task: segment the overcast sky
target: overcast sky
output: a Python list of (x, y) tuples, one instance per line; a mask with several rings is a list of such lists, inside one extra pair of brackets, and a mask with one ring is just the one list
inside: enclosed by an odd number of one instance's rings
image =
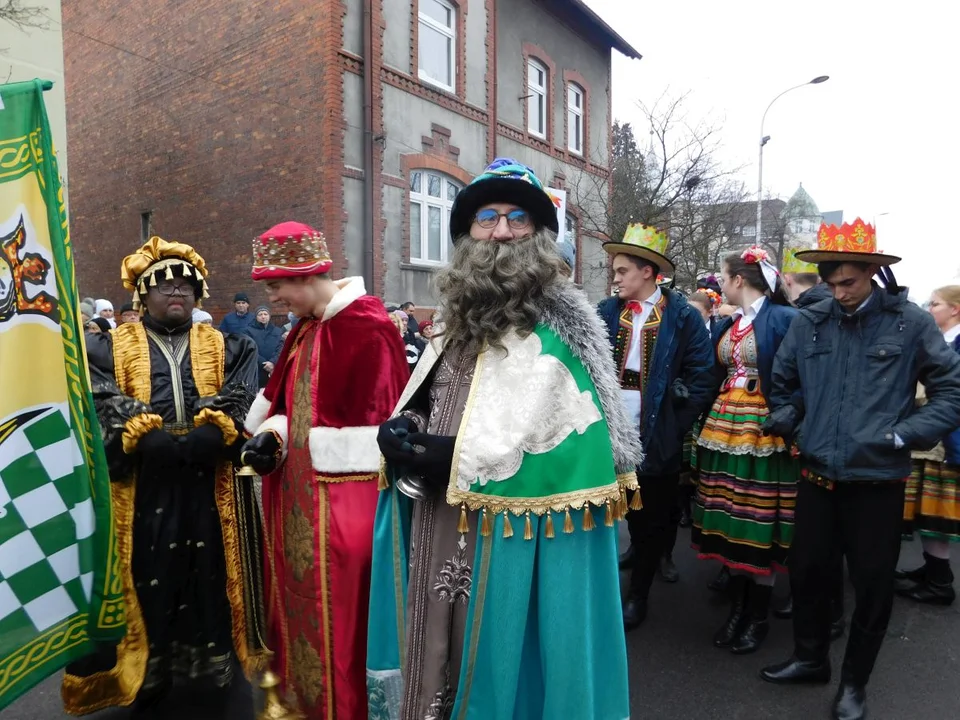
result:
[(644, 57), (638, 62), (613, 53), (614, 118), (645, 127), (637, 100), (651, 104), (666, 90), (678, 94), (689, 91), (690, 117), (709, 116), (723, 121), (724, 158), (734, 166), (745, 164), (744, 180), (755, 193), (760, 120), (767, 105), (779, 92), (823, 74), (831, 76), (827, 83), (798, 89), (780, 98), (767, 115), (764, 133), (772, 137), (764, 150), (764, 189), (787, 200), (801, 182), (822, 211), (842, 209), (847, 223), (858, 215), (877, 226), (879, 249), (902, 256), (905, 260), (894, 268), (900, 282), (911, 286), (911, 295), (923, 300), (931, 289), (960, 278), (960, 237), (953, 227), (958, 190), (960, 109), (956, 76), (960, 68), (953, 35), (960, 13), (951, 3), (925, 0), (889, 5), (861, 0), (808, 0), (798, 3), (773, 3), (756, 0), (657, 2), (626, 0), (587, 0), (588, 4), (623, 35)]

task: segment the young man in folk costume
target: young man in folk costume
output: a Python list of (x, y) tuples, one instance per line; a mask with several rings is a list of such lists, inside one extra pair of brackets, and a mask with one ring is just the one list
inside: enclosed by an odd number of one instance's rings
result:
[(625, 641), (620, 620), (615, 521), (625, 511), (625, 490), (636, 488), (634, 469), (640, 461), (639, 441), (625, 417), (602, 324), (583, 294), (566, 278), (556, 246), (557, 211), (533, 171), (513, 160), (499, 159), (457, 196), (450, 218), (455, 257), (436, 280), (445, 329), (432, 340), (379, 440), (386, 462), (377, 516), (367, 669), (371, 719), (412, 720), (460, 718), (626, 718), (629, 714)]
[(303, 223), (287, 222), (276, 226), (253, 241), (253, 280), (264, 282), (271, 302), (283, 304), (300, 319), (289, 335), (269, 383), (253, 405), (245, 427), (253, 437), (244, 447), (241, 460), (265, 476), (263, 488), (267, 554), (266, 587), (270, 647), (276, 654), (276, 668), (310, 720), (361, 720), (366, 717), (365, 656), (372, 537), (380, 459), (376, 438), (379, 424), (388, 418), (409, 376), (403, 345), (380, 300), (366, 295), (361, 277), (335, 281), (328, 276), (332, 261), (322, 234)]
[[(762, 670), (762, 678), (773, 683), (829, 683), (830, 581), (838, 547), (846, 557), (857, 598), (832, 716), (841, 720), (858, 720), (866, 716), (866, 686), (883, 641), (893, 606), (895, 568), (900, 548), (905, 482), (911, 471), (911, 449), (928, 449), (960, 423), (960, 357), (949, 348), (930, 316), (907, 299), (907, 290), (898, 288), (888, 267), (900, 259), (877, 251), (874, 228), (858, 219), (851, 225), (820, 227), (818, 249), (797, 253), (797, 258), (815, 263), (834, 297), (801, 309), (778, 350), (773, 369), (772, 410), (764, 429), (773, 435), (797, 436), (803, 469), (797, 500), (795, 529), (789, 564), (793, 603), (794, 655), (785, 662)], [(924, 383), (929, 403), (915, 409), (916, 382)], [(878, 273), (885, 282), (886, 290), (871, 280)]]
[[(713, 346), (700, 315), (680, 293), (657, 284), (659, 272), (675, 273), (675, 266), (665, 255), (667, 235), (639, 224), (629, 226), (622, 241), (604, 243), (604, 248), (613, 258), (614, 285), (618, 288), (617, 296), (603, 300), (597, 308), (606, 325), (621, 388), (620, 393), (634, 431), (645, 447), (645, 461), (638, 471), (643, 507), (626, 515), (632, 544), (622, 561), (622, 567), (631, 570), (630, 589), (623, 606), (623, 620), (627, 631), (640, 625), (646, 617), (649, 591), (658, 568), (675, 541), (679, 516), (679, 485), (684, 437), (716, 394), (713, 377)], [(677, 580), (671, 558), (664, 578)]]
[[(257, 352), (249, 337), (223, 334), (208, 326), (191, 322), (192, 311), (207, 295), (205, 260), (191, 246), (155, 237), (122, 262), (123, 287), (133, 292), (134, 307), (143, 312), (142, 323), (126, 323), (109, 333), (86, 336), (95, 401), (111, 472), (111, 487), (123, 580), (127, 636), (117, 647), (106, 648), (67, 669), (62, 692), (67, 712), (81, 715), (113, 705), (135, 704), (137, 711), (156, 704), (171, 687), (175, 677), (201, 678), (216, 688), (228, 688), (234, 673), (234, 654), (248, 675), (260, 665), (262, 622), (259, 519), (251, 486), (236, 481), (232, 461), (238, 454), (244, 420), (256, 393)], [(212, 694), (209, 717), (234, 717), (222, 692)]]

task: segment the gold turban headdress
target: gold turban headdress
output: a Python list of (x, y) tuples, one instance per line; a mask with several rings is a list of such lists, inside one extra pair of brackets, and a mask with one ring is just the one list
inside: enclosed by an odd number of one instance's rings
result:
[(206, 279), (208, 272), (203, 258), (190, 246), (183, 243), (166, 241), (159, 237), (154, 236), (136, 252), (123, 259), (121, 266), (121, 276), (124, 288), (133, 293), (132, 303), (135, 310), (142, 310), (149, 287), (157, 287), (157, 274), (164, 270), (164, 279), (171, 280), (177, 275), (193, 279), (199, 290), (196, 306), (201, 308), (203, 300), (209, 297)]

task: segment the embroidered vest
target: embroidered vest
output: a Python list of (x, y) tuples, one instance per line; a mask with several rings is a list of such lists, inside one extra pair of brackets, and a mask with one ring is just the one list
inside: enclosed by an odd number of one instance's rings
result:
[(641, 367), (640, 372), (625, 368), (634, 331), (632, 310), (626, 304), (620, 314), (618, 331), (614, 348), (614, 360), (617, 368), (622, 389), (643, 390), (649, 376), (650, 367), (667, 297), (663, 297), (654, 307), (640, 331), (641, 335), (640, 344), (641, 355), (640, 362)]

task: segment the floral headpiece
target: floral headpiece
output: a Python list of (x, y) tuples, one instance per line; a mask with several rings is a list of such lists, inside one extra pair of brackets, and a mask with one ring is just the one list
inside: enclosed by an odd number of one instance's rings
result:
[(712, 309), (717, 309), (722, 303), (722, 296), (715, 291), (709, 288), (704, 288), (697, 291), (702, 293), (708, 297), (710, 301)]
[(779, 273), (775, 266), (770, 262), (769, 255), (765, 250), (758, 246), (754, 246), (749, 248), (742, 253), (741, 258), (744, 262), (752, 264), (758, 264), (766, 284), (771, 292), (775, 291)]

